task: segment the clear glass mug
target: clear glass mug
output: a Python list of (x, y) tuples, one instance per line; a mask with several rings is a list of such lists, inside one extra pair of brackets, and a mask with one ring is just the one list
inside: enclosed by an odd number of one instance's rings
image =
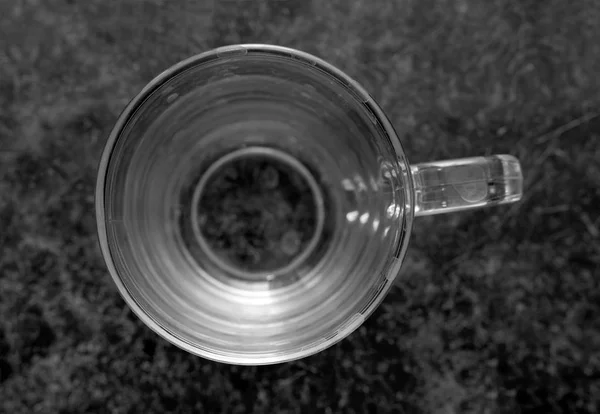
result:
[(196, 355), (223, 363), (259, 365), (291, 361), (322, 351), (355, 331), (382, 301), (400, 270), (409, 242), (414, 217), (516, 202), (522, 197), (522, 174), (518, 160), (508, 154), (409, 165), (395, 129), (375, 101), (358, 83), (338, 69), (311, 54), (279, 46), (252, 44), (222, 47), (177, 63), (150, 82), (125, 108), (110, 135), (100, 162), (96, 193), (96, 210), (99, 238), (105, 262), (122, 296), (138, 317), (163, 338)]

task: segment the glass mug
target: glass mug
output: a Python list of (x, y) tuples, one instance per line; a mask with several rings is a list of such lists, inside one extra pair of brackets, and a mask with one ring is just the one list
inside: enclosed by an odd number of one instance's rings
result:
[(522, 196), (522, 174), (518, 160), (508, 154), (409, 165), (394, 127), (368, 93), (355, 80), (319, 58), (297, 50), (272, 45), (250, 44), (222, 47), (182, 61), (153, 79), (124, 109), (110, 135), (100, 161), (96, 192), (96, 211), (100, 244), (105, 262), (122, 296), (138, 317), (163, 338), (193, 354), (224, 363), (254, 365), (280, 363), (305, 357), (326, 349), (358, 328), (381, 302), (398, 274), (408, 245), (414, 217), (516, 202)]

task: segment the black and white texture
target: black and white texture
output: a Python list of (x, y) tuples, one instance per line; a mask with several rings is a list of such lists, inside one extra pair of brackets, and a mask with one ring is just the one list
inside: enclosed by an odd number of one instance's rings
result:
[[(600, 3), (596, 0), (565, 1), (471, 0), (244, 0), (182, 1), (140, 0), (106, 1), (28, 0), (0, 2), (0, 413), (302, 413), (592, 413), (600, 411), (600, 117)], [(300, 48), (326, 59), (360, 81), (382, 105), (402, 137), (411, 162), (506, 152), (520, 158), (525, 176), (525, 199), (512, 207), (418, 219), (401, 277), (379, 310), (353, 335), (321, 354), (290, 364), (255, 368), (222, 365), (194, 357), (161, 340), (133, 315), (116, 291), (97, 247), (93, 198), (97, 161), (105, 138), (120, 110), (152, 77), (180, 59), (213, 47), (238, 42), (265, 42)]]

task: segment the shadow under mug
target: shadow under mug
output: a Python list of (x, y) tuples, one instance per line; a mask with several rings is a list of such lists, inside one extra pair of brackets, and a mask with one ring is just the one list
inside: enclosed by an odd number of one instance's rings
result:
[(122, 296), (140, 319), (163, 338), (196, 355), (221, 362), (248, 365), (280, 363), (305, 357), (326, 349), (358, 328), (382, 301), (398, 275), (409, 241), (414, 217), (516, 202), (522, 197), (522, 174), (518, 160), (506, 154), (409, 165), (395, 128), (369, 94), (355, 80), (319, 58), (297, 50), (272, 45), (250, 44), (221, 47), (182, 61), (156, 77), (127, 105), (112, 130), (101, 158), (96, 191), (96, 210), (99, 238), (105, 262)]

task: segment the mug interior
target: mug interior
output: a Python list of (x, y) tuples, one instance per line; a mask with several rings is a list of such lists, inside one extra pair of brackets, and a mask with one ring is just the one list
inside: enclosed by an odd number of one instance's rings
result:
[[(166, 339), (191, 353), (221, 362), (256, 365), (288, 361), (313, 354), (332, 345), (356, 329), (384, 298), (399, 270), (407, 245), (413, 218), (412, 183), (407, 162), (396, 132), (372, 98), (353, 80), (319, 58), (292, 49), (265, 45), (240, 45), (213, 50), (179, 63), (154, 79), (124, 110), (110, 135), (100, 164), (96, 195), (98, 228), (102, 251), (112, 277), (129, 306), (151, 328)], [(217, 162), (235, 152), (277, 155), (304, 172), (322, 211), (318, 235), (309, 251), (292, 266), (263, 267), (254, 273), (242, 264), (234, 268), (223, 266), (201, 240), (196, 214), (200, 197), (198, 187)]]

